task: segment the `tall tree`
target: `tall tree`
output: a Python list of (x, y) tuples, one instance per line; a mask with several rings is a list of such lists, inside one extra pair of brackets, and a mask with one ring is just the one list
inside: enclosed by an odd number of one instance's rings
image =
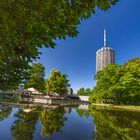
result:
[(77, 91), (77, 95), (80, 95), (89, 96), (92, 92), (90, 88), (83, 89), (85, 88), (81, 88)]
[(51, 92), (55, 92), (59, 94), (61, 96), (65, 94), (66, 92), (67, 94), (67, 87), (69, 86), (68, 81), (70, 80), (67, 79), (67, 75), (63, 74), (58, 70), (54, 70), (56, 69), (52, 70), (50, 74), (50, 78), (48, 78), (46, 83), (46, 87), (48, 94), (51, 90)]
[(85, 91), (85, 95), (88, 96), (92, 93), (91, 89), (90, 88), (86, 88)]
[(114, 4), (119, 0), (93, 0), (95, 1), (90, 0), (86, 1), (76, 0), (58, 0), (60, 1), (54, 0), (29, 0), (31, 1), (25, 0), (1, 0), (0, 5), (0, 20), (1, 18), (0, 27), (0, 84), (0, 89), (6, 89), (15, 88), (21, 83), (24, 78), (25, 74), (28, 64), (38, 57), (40, 53), (39, 53), (38, 49), (42, 47), (47, 47), (54, 48), (56, 39), (64, 39), (68, 36), (73, 37), (78, 34), (77, 28), (77, 24), (78, 24), (83, 20), (88, 18), (93, 13), (95, 13), (95, 6), (102, 10), (106, 10), (110, 8)]
[(80, 88), (77, 92), (77, 95), (84, 95), (85, 91), (85, 89), (84, 88)]
[(27, 80), (25, 86), (26, 88), (30, 88), (32, 87), (36, 89), (41, 92), (43, 92), (45, 89), (45, 78), (44, 80), (45, 73), (45, 69), (43, 65), (41, 64), (43, 63), (32, 63), (32, 65), (30, 69), (28, 69), (27, 74), (28, 72)]

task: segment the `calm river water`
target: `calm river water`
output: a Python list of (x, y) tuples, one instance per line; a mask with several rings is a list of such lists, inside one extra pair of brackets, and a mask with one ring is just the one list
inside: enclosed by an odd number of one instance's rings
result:
[(130, 112), (118, 110), (114, 110), (101, 108), (97, 107), (90, 107), (89, 110), (87, 105), (81, 105), (77, 107), (71, 106), (64, 106), (54, 109), (43, 107), (37, 107), (33, 108), (31, 112), (26, 113), (23, 108), (14, 107), (7, 105), (0, 105), (0, 140), (140, 140), (140, 113), (136, 112)]

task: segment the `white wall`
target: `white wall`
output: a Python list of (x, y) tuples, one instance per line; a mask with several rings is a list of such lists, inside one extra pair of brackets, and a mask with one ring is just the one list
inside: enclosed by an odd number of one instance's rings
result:
[(89, 102), (89, 96), (79, 96), (79, 97), (81, 101), (85, 101)]

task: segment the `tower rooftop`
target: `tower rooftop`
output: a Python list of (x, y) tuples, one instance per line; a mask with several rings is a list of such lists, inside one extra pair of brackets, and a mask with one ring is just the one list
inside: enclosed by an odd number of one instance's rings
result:
[(107, 47), (108, 46), (104, 47), (103, 45), (103, 47), (97, 50), (96, 53), (96, 54), (102, 51), (111, 51), (109, 50), (114, 51), (113, 48)]

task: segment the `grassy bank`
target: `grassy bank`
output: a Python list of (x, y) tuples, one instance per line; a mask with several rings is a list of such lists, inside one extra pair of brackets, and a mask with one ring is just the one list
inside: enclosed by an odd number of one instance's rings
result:
[(98, 106), (107, 108), (112, 109), (119, 109), (131, 111), (136, 111), (140, 112), (140, 106), (128, 105), (120, 105), (106, 104), (102, 104), (92, 103), (93, 106)]

